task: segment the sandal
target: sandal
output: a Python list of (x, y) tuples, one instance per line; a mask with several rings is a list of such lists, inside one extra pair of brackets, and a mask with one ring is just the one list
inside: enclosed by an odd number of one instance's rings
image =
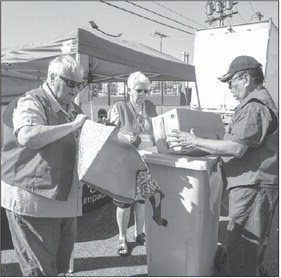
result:
[(135, 241), (141, 245), (146, 245), (146, 237), (145, 233), (143, 233), (139, 234), (136, 238), (135, 236)]
[(120, 256), (124, 256), (128, 255), (128, 247), (127, 240), (125, 239), (121, 239), (120, 241), (119, 239), (117, 252)]

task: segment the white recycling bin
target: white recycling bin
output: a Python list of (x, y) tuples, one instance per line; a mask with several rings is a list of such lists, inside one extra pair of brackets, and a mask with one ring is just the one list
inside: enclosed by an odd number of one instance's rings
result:
[[(145, 149), (142, 153), (143, 157), (148, 166), (152, 176), (159, 184), (165, 196), (162, 201), (161, 208), (161, 217), (169, 221), (166, 227), (156, 224), (152, 218), (153, 214), (152, 206), (148, 200), (146, 202), (146, 220), (145, 224), (147, 236), (147, 258), (148, 276), (212, 276), (214, 269), (214, 260), (217, 246), (219, 222), (222, 188), (223, 189), (220, 165), (218, 157), (191, 157), (169, 154), (159, 154), (156, 148)], [(156, 207), (158, 201), (156, 197)]]

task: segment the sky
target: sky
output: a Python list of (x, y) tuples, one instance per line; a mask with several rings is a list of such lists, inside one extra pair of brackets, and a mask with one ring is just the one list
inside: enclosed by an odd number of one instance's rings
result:
[[(189, 53), (189, 62), (192, 63), (193, 55), (194, 41), (196, 30), (211, 28), (215, 28), (218, 24), (210, 25), (204, 22), (208, 19), (205, 13), (206, 1), (134, 1), (133, 3), (154, 12), (152, 13), (125, 1), (110, 1), (109, 3), (118, 7), (130, 11), (131, 13), (122, 10), (99, 1), (1, 1), (1, 49), (49, 41), (58, 38), (63, 35), (74, 30), (79, 27), (90, 26), (88, 22), (92, 20), (98, 25), (99, 29), (107, 33), (115, 35), (122, 33), (121, 39), (140, 42), (155, 49), (160, 50), (160, 37), (154, 34), (156, 31), (168, 36), (162, 39), (162, 51), (182, 60), (182, 51)], [(271, 18), (278, 28), (278, 1), (240, 1), (234, 6), (233, 10), (239, 13), (225, 20), (223, 25), (231, 25), (255, 22), (254, 12), (259, 12), (264, 16), (261, 20), (267, 20)], [(133, 14), (131, 12), (158, 21), (164, 24), (170, 25), (183, 31), (173, 29)], [(155, 12), (178, 22), (175, 22), (154, 14)]]

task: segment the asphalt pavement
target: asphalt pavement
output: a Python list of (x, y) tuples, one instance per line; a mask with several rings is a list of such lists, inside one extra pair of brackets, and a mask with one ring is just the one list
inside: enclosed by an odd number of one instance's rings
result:
[[(101, 207), (90, 212), (85, 213), (83, 217), (79, 217), (78, 222), (78, 234), (77, 241), (75, 245), (74, 256), (74, 271), (72, 274), (68, 273), (67, 276), (74, 277), (82, 276), (93, 277), (105, 277), (109, 276), (116, 277), (147, 276), (146, 251), (146, 247), (138, 245), (133, 241), (133, 219), (131, 218), (129, 223), (128, 236), (130, 256), (125, 257), (121, 257), (116, 253), (118, 236), (118, 230), (115, 218), (115, 208), (111, 202)], [(279, 277), (279, 216), (279, 207), (277, 207), (273, 220), (273, 224), (270, 237), (271, 237), (266, 254), (265, 261), (265, 265), (268, 271), (268, 277)], [(15, 256), (14, 250), (1, 250), (1, 277), (7, 277), (9, 276), (18, 277), (22, 276), (20, 269)], [(226, 238), (226, 233), (227, 217), (222, 217), (220, 223), (218, 241), (224, 245)], [(225, 276), (225, 273), (216, 273), (216, 276)]]

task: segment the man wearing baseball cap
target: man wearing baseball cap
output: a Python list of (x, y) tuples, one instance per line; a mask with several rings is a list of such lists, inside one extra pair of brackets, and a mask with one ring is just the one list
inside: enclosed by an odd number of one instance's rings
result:
[(263, 86), (264, 78), (262, 66), (255, 58), (248, 56), (238, 56), (231, 62), (228, 72), (219, 78), (220, 81), (227, 83), (232, 94), (240, 103), (236, 108), (235, 113), (223, 140), (217, 140), (198, 138), (191, 129), (190, 133), (174, 130), (166, 142), (176, 142), (181, 146), (192, 146), (212, 154), (222, 156), (222, 169), (224, 182), (229, 194), (229, 216), (227, 250), (227, 267), (230, 276), (263, 276), (267, 273), (262, 266), (263, 257), (268, 240), (274, 210), (278, 201), (278, 111), (267, 89)]

